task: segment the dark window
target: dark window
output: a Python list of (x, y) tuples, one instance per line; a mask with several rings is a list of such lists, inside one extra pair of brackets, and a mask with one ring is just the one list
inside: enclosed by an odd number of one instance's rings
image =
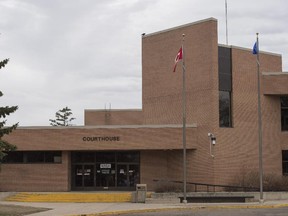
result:
[(115, 162), (115, 153), (113, 152), (98, 152), (96, 155), (96, 162)]
[(219, 126), (222, 127), (232, 127), (231, 114), (231, 93), (227, 91), (219, 91)]
[(117, 156), (117, 162), (134, 162), (139, 163), (140, 158), (139, 153), (131, 152), (119, 152)]
[(283, 150), (282, 153), (282, 163), (283, 175), (288, 175), (288, 150)]
[(86, 152), (85, 155), (82, 155), (82, 162), (90, 163), (94, 163), (95, 161), (95, 154), (90, 152)]
[(218, 47), (218, 62), (219, 80), (219, 90), (230, 91), (231, 93), (232, 89), (232, 72), (231, 53), (231, 49), (226, 47)]
[(45, 152), (45, 163), (61, 163), (62, 161), (62, 156), (61, 152), (57, 151), (53, 151), (49, 152)]
[(281, 104), (281, 130), (283, 131), (287, 131), (288, 129), (288, 97), (282, 97), (280, 98)]
[(3, 162), (6, 163), (21, 163), (25, 162), (23, 160), (23, 152), (19, 151), (14, 151), (12, 152), (7, 152), (7, 154), (4, 158)]
[(24, 157), (24, 161), (28, 163), (44, 163), (45, 159), (45, 154), (44, 152), (40, 152), (37, 151), (33, 152), (26, 152), (24, 155), (27, 157)]
[(218, 46), (218, 63), (219, 85), (219, 126), (222, 127), (232, 127), (232, 111), (231, 107), (232, 83), (232, 60), (231, 48)]
[(89, 163), (94, 163), (95, 161), (95, 154), (92, 152), (73, 152), (72, 154), (72, 158), (73, 162), (78, 163), (84, 163), (82, 162)]
[(62, 163), (62, 152), (58, 151), (16, 151), (12, 152), (9, 152), (7, 156), (5, 158), (4, 163)]
[(72, 152), (72, 162), (77, 163), (78, 162), (82, 162), (82, 152)]

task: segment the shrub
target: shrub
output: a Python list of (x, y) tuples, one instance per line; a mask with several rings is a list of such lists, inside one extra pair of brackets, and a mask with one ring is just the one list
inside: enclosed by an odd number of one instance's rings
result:
[(167, 181), (158, 181), (155, 188), (155, 192), (159, 193), (170, 192), (182, 192), (183, 188), (182, 189), (182, 184), (175, 183)]
[[(286, 176), (281, 176), (271, 173), (269, 174), (264, 174), (263, 177), (263, 190), (266, 191), (288, 191), (288, 177)], [(255, 172), (251, 171), (252, 172), (248, 172), (241, 175), (236, 176), (234, 183), (235, 186), (247, 187), (260, 188), (260, 181), (259, 172)]]

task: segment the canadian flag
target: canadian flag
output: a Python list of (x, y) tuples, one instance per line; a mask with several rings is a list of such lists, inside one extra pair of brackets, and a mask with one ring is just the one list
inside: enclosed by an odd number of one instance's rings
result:
[(183, 55), (182, 48), (183, 47), (181, 47), (177, 54), (175, 58), (175, 62), (173, 72), (175, 72), (176, 71), (177, 63), (181, 60)]

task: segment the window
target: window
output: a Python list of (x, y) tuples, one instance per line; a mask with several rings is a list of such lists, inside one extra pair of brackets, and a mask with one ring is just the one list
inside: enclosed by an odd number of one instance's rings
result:
[(96, 162), (115, 162), (115, 153), (113, 152), (98, 152), (96, 155)]
[(140, 159), (140, 157), (139, 153), (135, 152), (121, 152), (119, 153), (118, 153), (117, 157), (117, 161), (120, 162), (132, 162), (139, 163)]
[(228, 91), (219, 91), (219, 126), (222, 127), (232, 127), (231, 114), (231, 93)]
[(288, 97), (282, 97), (280, 98), (281, 104), (281, 130), (284, 131), (288, 131)]
[(13, 152), (8, 152), (6, 158), (5, 156), (3, 162), (6, 163), (23, 163), (24, 161), (23, 152), (19, 151), (21, 152), (17, 151), (11, 151)]
[(5, 157), (3, 162), (6, 163), (62, 163), (62, 152), (58, 151), (12, 151), (14, 152), (9, 152), (7, 156)]
[(73, 162), (82, 163), (86, 162), (87, 163), (94, 163), (95, 161), (95, 154), (90, 152), (72, 152), (72, 156)]
[(61, 163), (62, 161), (62, 155), (60, 151), (48, 151), (50, 152), (45, 152), (45, 163)]
[(219, 90), (230, 91), (231, 93), (232, 89), (232, 63), (231, 58), (232, 60), (231, 48), (223, 47), (219, 46), (218, 49), (218, 64), (219, 82)]
[(283, 150), (282, 153), (282, 165), (283, 175), (288, 175), (288, 150)]
[(45, 159), (45, 154), (44, 152), (40, 152), (36, 151), (37, 152), (27, 152), (24, 154), (25, 158), (24, 156), (24, 161), (28, 163), (44, 163)]
[(230, 48), (219, 46), (218, 49), (218, 61), (219, 83), (219, 126), (222, 127), (232, 127), (232, 111), (231, 107), (232, 83), (232, 55), (231, 48)]

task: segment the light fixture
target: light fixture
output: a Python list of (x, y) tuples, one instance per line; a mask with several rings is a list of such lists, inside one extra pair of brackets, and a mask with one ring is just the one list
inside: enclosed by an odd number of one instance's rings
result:
[(208, 133), (208, 137), (210, 138), (210, 154), (212, 158), (214, 158), (214, 154), (212, 154), (212, 144), (213, 146), (216, 145), (216, 136), (215, 138), (214, 134), (210, 133)]

